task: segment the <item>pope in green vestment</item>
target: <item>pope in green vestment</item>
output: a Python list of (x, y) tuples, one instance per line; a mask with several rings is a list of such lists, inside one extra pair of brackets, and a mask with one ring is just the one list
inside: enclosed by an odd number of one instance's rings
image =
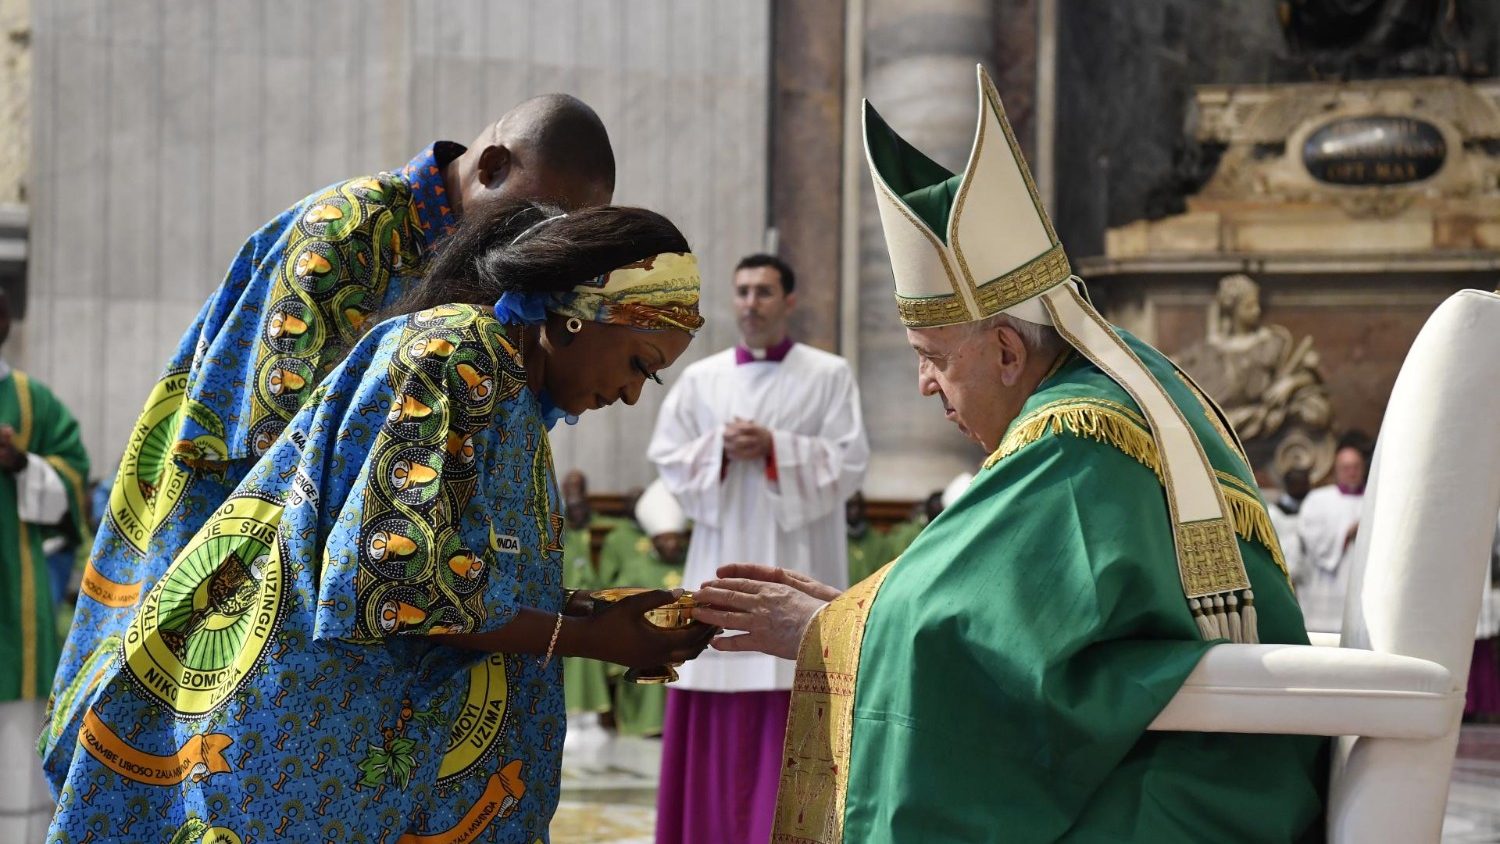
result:
[[(935, 519), (883, 578), (865, 623), (856, 679), (843, 841), (878, 841), (1296, 841), (1313, 827), (1321, 811), (1323, 739), (1313, 737), (1145, 732), (1211, 643), (1199, 639), (1175, 570), (1166, 502), (1148, 448), (1128, 453), (1149, 438), (1128, 395), (1088, 361), (1072, 354), (1027, 402), (990, 465), (952, 507)], [(1235, 525), (1254, 590), (1263, 642), (1307, 643), (1300, 617), (1248, 470), (1161, 356), (1133, 343), (1192, 420), (1232, 502), (1250, 516)]]
[(955, 176), (908, 145), (865, 104), (865, 141), (896, 281), (898, 309), (917, 357), (920, 393), (940, 399), (945, 414), (990, 454), (979, 474), (895, 561), (844, 592), (765, 566), (730, 566), (699, 590), (698, 620), (747, 634), (714, 646), (798, 656), (772, 842), (1285, 842), (1321, 840), (1327, 741), (1321, 737), (1157, 732), (1148, 729), (1208, 649), (1222, 642), (1308, 643), (1273, 529), (1240, 444), (1218, 408), (1163, 354), (1107, 323), (1089, 303), (1046, 216), (991, 82), (980, 68), (980, 120), (966, 172)]
[[(84, 481), (90, 468), (75, 418), (48, 388), (0, 361), (0, 425), (10, 429), (9, 442), (25, 461), (18, 471), (0, 471), (0, 567), (4, 573), (0, 615), (0, 702), (22, 699), (46, 699), (59, 656), (60, 644), (42, 542), (51, 532), (84, 529)], [(55, 472), (67, 501), (67, 515), (50, 525), (27, 522), (18, 495), (38, 479), (24, 476), (47, 471)], [(8, 332), (8, 312), (3, 321)]]

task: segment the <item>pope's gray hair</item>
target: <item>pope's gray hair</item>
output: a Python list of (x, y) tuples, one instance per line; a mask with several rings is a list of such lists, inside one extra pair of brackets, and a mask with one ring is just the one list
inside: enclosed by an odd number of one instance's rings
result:
[(1028, 353), (1050, 359), (1056, 356), (1065, 347), (1066, 342), (1053, 326), (1035, 323), (1011, 316), (1005, 313), (1000, 313), (968, 324), (974, 334), (992, 331), (1002, 327), (1008, 327), (1014, 330), (1019, 336)]

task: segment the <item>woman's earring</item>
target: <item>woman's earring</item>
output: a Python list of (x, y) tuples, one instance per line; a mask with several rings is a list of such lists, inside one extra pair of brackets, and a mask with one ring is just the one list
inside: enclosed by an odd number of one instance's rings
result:
[(565, 324), (567, 331), (572, 334), (577, 334), (583, 329), (583, 322), (580, 318), (576, 317), (569, 317)]

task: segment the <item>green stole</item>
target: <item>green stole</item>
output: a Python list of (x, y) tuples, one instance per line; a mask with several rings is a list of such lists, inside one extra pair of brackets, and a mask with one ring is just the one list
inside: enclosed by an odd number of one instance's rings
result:
[[(1129, 397), (1099, 370), (1075, 355), (1037, 388), (970, 489), (926, 528), (902, 557), (844, 594), (818, 615), (801, 643), (772, 842), (1147, 840), (1293, 840), (1314, 830), (1321, 806), (1323, 739), (1287, 736), (1150, 733), (1146, 729), (1208, 648), (1184, 600), (1157, 456), (1148, 431)], [(1239, 448), (1201, 396), (1159, 353), (1135, 342), (1138, 353), (1196, 429), (1225, 493), (1256, 597), (1262, 641), (1307, 643), (1276, 540)]]

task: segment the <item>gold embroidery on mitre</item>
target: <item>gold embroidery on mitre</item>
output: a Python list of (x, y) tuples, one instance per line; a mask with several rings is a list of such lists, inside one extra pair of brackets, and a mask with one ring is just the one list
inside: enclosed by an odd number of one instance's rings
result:
[(952, 211), (950, 227), (950, 247), (973, 294), (981, 319), (1001, 312), (1068, 280), (1072, 274), (1071, 266), (1040, 197), (1030, 170), (992, 82), (982, 66), (978, 69), (984, 105), (995, 115), (1014, 163), (1022, 178), (1034, 211), (1045, 231), (1051, 247), (1032, 259), (986, 282), (976, 282), (957, 237), (958, 221), (962, 218), (974, 172), (985, 159), (986, 121), (981, 117), (969, 168), (962, 183)]
[(916, 328), (932, 327), (956, 324), (970, 321), (971, 317), (960, 298), (955, 293), (932, 297), (910, 298), (896, 294), (897, 307), (901, 321), (905, 327)]
[(979, 287), (976, 296), (982, 318), (997, 314), (1067, 281), (1072, 275), (1070, 263), (1061, 244), (1054, 246), (1030, 261)]
[(1033, 204), (1042, 223), (1050, 241), (1056, 245), (1060, 242), (1049, 216), (1041, 202), (1040, 196), (1031, 172), (1008, 120), (1006, 113), (999, 99), (997, 91), (991, 79), (981, 66), (980, 71), (985, 96), (998, 116), (1012, 154), (1017, 163)]
[(960, 297), (955, 294), (916, 298), (895, 294), (900, 320), (905, 327), (920, 328), (958, 324), (995, 315), (1067, 281), (1071, 276), (1070, 263), (1061, 245), (1056, 245), (1030, 261), (1005, 274), (978, 287), (976, 291), (976, 303), (979, 309), (978, 318), (969, 313)]

